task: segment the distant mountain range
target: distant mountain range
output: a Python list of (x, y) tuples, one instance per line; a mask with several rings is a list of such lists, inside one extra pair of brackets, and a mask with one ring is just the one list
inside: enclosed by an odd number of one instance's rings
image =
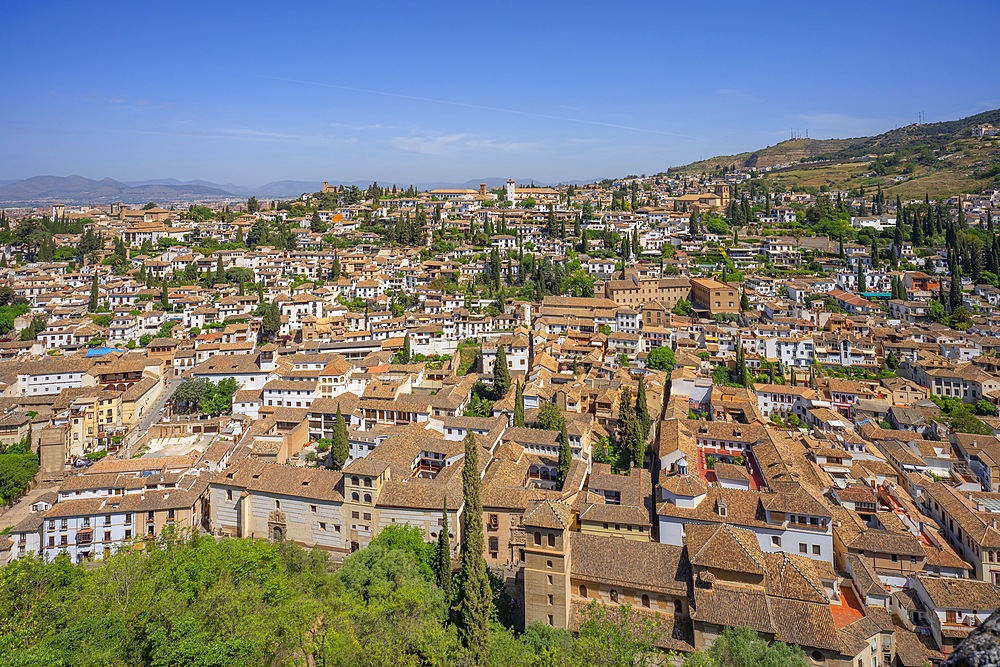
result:
[(191, 183), (150, 183), (133, 186), (108, 178), (94, 180), (76, 175), (66, 177), (52, 176), (37, 176), (0, 186), (0, 202), (5, 204), (86, 203), (96, 204), (117, 202), (134, 203), (153, 201), (186, 201), (220, 199), (233, 196), (224, 189)]
[[(0, 180), (0, 205), (40, 205), (57, 203), (74, 204), (105, 204), (117, 202), (132, 204), (153, 201), (161, 204), (242, 199), (251, 196), (262, 198), (295, 198), (304, 193), (316, 192), (322, 189), (322, 181), (307, 181), (285, 180), (273, 181), (257, 187), (250, 187), (233, 184), (220, 184), (202, 180), (182, 181), (173, 178), (138, 181), (119, 181), (109, 178), (94, 180), (77, 175), (67, 176), (37, 176), (22, 180)], [(484, 182), (491, 189), (503, 186), (507, 180), (504, 176), (470, 180), (463, 183), (441, 182), (417, 183), (413, 184), (419, 191), (441, 188), (476, 189)], [(356, 186), (364, 189), (371, 185), (371, 180), (347, 181), (328, 181), (332, 185)], [(532, 179), (513, 179), (519, 184), (547, 185)], [(560, 184), (581, 184), (595, 181), (567, 181)], [(396, 183), (397, 188), (406, 189), (411, 183)], [(393, 184), (389, 181), (377, 181), (384, 186)]]

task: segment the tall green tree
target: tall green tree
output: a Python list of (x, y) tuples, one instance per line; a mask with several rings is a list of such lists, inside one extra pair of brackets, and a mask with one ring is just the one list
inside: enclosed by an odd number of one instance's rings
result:
[(950, 311), (954, 312), (958, 308), (963, 305), (963, 296), (961, 288), (961, 272), (956, 262), (955, 269), (951, 276), (948, 301)]
[(859, 259), (858, 263), (857, 278), (857, 294), (867, 291), (867, 287), (866, 282), (863, 263)]
[(412, 359), (411, 345), (409, 333), (407, 332), (404, 336), (403, 347), (399, 355), (399, 360), (401, 364), (409, 364)]
[(495, 394), (498, 400), (504, 397), (510, 389), (511, 383), (511, 379), (505, 350), (503, 344), (498, 342), (493, 371), (493, 386)]
[(219, 284), (226, 282), (226, 277), (225, 270), (223, 264), (222, 256), (220, 255), (217, 260), (214, 283)]
[(516, 385), (514, 410), (513, 417), (513, 427), (525, 427), (524, 412), (524, 405), (523, 388), (519, 380)]
[(477, 446), (474, 434), (470, 431), (465, 439), (465, 452), (462, 475), (464, 503), (462, 522), (463, 526), (460, 550), (461, 567), (457, 586), (454, 619), (459, 638), (469, 654), (470, 664), (478, 666), (484, 662), (489, 636), (489, 621), (492, 603), (492, 594), (484, 556), (485, 540), (482, 522), (481, 484)]
[(637, 432), (638, 426), (635, 413), (635, 407), (631, 390), (628, 385), (623, 385), (620, 392), (619, 401), (619, 410), (616, 428), (616, 438), (619, 449), (631, 452), (634, 442), (634, 437)]
[(435, 582), (440, 589), (444, 592), (446, 601), (450, 601), (452, 593), (452, 577), (449, 526), (447, 507), (447, 496), (445, 496), (442, 509), (442, 517), (440, 530), (435, 548), (433, 563)]
[(98, 277), (98, 273), (95, 271), (93, 276), (88, 307), (88, 312), (97, 312), (99, 305)]
[(645, 378), (640, 379), (637, 392), (635, 409), (637, 421), (640, 429), (641, 439), (645, 442), (648, 438), (651, 428), (651, 419), (648, 408), (646, 394), (646, 387)]
[(281, 315), (279, 306), (274, 302), (264, 304), (263, 308), (262, 317), (261, 329), (265, 339), (270, 339), (280, 331), (281, 327)]
[(332, 437), (330, 456), (331, 467), (338, 470), (342, 469), (350, 455), (350, 450), (348, 430), (345, 419), (342, 413), (340, 404), (338, 402)]
[(557, 481), (558, 489), (561, 490), (570, 470), (572, 458), (572, 453), (568, 437), (565, 420), (560, 427), (558, 441), (559, 447), (558, 452), (557, 475)]
[(171, 306), (169, 302), (169, 298), (166, 279), (164, 279), (162, 283), (160, 300), (158, 305), (161, 310), (167, 311), (171, 311)]
[(745, 354), (741, 341), (738, 340), (736, 354), (736, 381), (740, 386), (749, 387), (751, 383), (749, 371), (746, 365)]

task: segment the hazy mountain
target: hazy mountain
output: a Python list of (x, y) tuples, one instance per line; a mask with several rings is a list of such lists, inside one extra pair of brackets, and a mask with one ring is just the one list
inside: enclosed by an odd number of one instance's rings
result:
[[(293, 198), (305, 193), (313, 193), (321, 190), (323, 186), (322, 181), (310, 181), (281, 180), (270, 182), (257, 187), (245, 188), (242, 190), (249, 195), (256, 196), (260, 198)], [(331, 184), (337, 184), (332, 181)]]
[[(94, 180), (77, 175), (67, 176), (37, 176), (17, 181), (0, 181), (0, 204), (45, 204), (58, 202), (72, 204), (124, 202), (128, 204), (154, 202), (181, 202), (220, 199), (244, 198), (252, 195), (262, 199), (292, 199), (304, 194), (322, 190), (322, 181), (277, 180), (256, 187), (233, 184), (220, 184), (203, 180), (183, 181), (173, 178), (121, 182), (110, 178)], [(459, 183), (442, 181), (413, 184), (419, 190), (447, 188), (476, 190), (482, 182), (490, 189), (504, 187), (507, 177), (488, 177)], [(372, 184), (371, 180), (329, 181), (330, 185), (355, 186), (364, 190)], [(522, 186), (532, 183), (540, 187), (554, 184), (527, 178), (518, 178), (514, 181)], [(394, 185), (390, 180), (376, 180), (383, 187)], [(596, 181), (565, 181), (559, 184), (581, 184)], [(396, 182), (397, 188), (406, 189), (411, 184)]]
[(245, 189), (243, 186), (232, 184), (221, 184), (199, 179), (184, 181), (172, 178), (166, 179), (153, 179), (142, 181), (124, 181), (123, 183), (130, 187), (138, 187), (150, 185), (192, 186), (196, 186), (212, 188), (227, 192), (236, 193)]
[(37, 176), (0, 186), (0, 203), (107, 203), (119, 201), (126, 203), (135, 203), (151, 201), (183, 201), (231, 197), (231, 193), (218, 188), (192, 184), (153, 183), (133, 186), (108, 178), (97, 181), (77, 175), (67, 176)]

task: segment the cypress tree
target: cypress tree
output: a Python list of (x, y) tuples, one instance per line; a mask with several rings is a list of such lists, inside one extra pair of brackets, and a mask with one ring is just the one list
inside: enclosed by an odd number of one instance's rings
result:
[(159, 306), (162, 310), (170, 310), (170, 305), (168, 296), (167, 283), (165, 278), (162, 283), (161, 296)]
[(215, 281), (218, 285), (218, 283), (223, 283), (226, 281), (225, 276), (225, 272), (221, 255), (217, 258), (216, 273), (216, 277)]
[(741, 287), (740, 310), (742, 312), (747, 312), (750, 308), (749, 302), (745, 287)]
[(627, 384), (621, 388), (619, 411), (617, 423), (616, 438), (620, 449), (631, 452), (631, 446), (633, 443), (633, 434), (638, 427), (635, 414), (635, 408), (630, 388)]
[(867, 291), (867, 288), (865, 279), (863, 263), (859, 260), (858, 264), (857, 283), (857, 293), (861, 293)]
[(878, 252), (877, 239), (873, 236), (871, 247), (871, 258), (873, 270), (874, 269), (878, 268)]
[(493, 385), (495, 394), (498, 399), (503, 398), (509, 390), (511, 385), (511, 378), (507, 363), (506, 354), (502, 343), (498, 343), (493, 372)]
[(98, 286), (98, 274), (95, 270), (93, 277), (88, 307), (88, 312), (96, 312), (99, 305), (98, 295), (99, 297)]
[(557, 471), (557, 481), (558, 489), (562, 491), (562, 488), (571, 466), (572, 454), (567, 433), (565, 420), (561, 423), (558, 441), (559, 445)]
[(460, 640), (469, 653), (470, 664), (478, 665), (483, 662), (488, 641), (489, 623), (492, 601), (492, 593), (487, 574), (484, 552), (484, 534), (482, 522), (482, 504), (480, 490), (481, 483), (478, 459), (478, 447), (473, 433), (469, 432), (465, 439), (465, 454), (462, 474), (464, 505), (462, 522), (463, 526), (460, 553), (461, 569), (457, 586), (454, 619)]
[(515, 398), (515, 402), (513, 418), (513, 427), (525, 427), (524, 414), (524, 407), (523, 388), (519, 380), (516, 385)]
[(961, 271), (956, 262), (955, 268), (951, 276), (948, 305), (951, 312), (963, 304), (963, 299), (961, 287)]
[(452, 590), (452, 579), (450, 545), (449, 528), (447, 506), (447, 496), (444, 497), (442, 512), (442, 521), (434, 555), (433, 566), (436, 584), (445, 593), (445, 599), (450, 601)]
[(401, 364), (409, 364), (411, 360), (411, 346), (410, 339), (408, 331), (404, 336), (404, 339), (402, 351), (399, 353), (400, 359)]
[(744, 387), (749, 387), (751, 383), (750, 382), (749, 373), (745, 361), (745, 354), (742, 346), (742, 342), (738, 341), (736, 353), (736, 365), (737, 383)]
[(340, 405), (338, 402), (333, 432), (332, 444), (330, 453), (331, 467), (335, 469), (342, 469), (350, 455), (350, 451), (348, 431), (345, 419), (341, 411)]
[(641, 439), (645, 442), (648, 438), (649, 433), (651, 429), (651, 420), (647, 404), (645, 381), (643, 377), (639, 383), (636, 400), (635, 411)]

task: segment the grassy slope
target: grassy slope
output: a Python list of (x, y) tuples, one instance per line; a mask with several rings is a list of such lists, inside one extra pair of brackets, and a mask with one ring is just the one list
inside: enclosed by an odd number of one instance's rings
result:
[[(888, 194), (909, 197), (950, 195), (979, 190), (994, 184), (995, 179), (976, 179), (972, 172), (1000, 161), (1000, 139), (977, 140), (970, 136), (971, 127), (986, 122), (1000, 126), (1000, 109), (959, 120), (902, 127), (874, 137), (837, 140), (796, 139), (787, 141), (755, 152), (713, 158), (670, 170), (674, 172), (694, 174), (709, 171), (719, 166), (750, 166), (767, 167), (784, 164), (791, 165), (772, 172), (768, 178), (788, 187), (818, 188), (825, 185), (833, 189), (882, 186)], [(875, 176), (870, 165), (873, 156), (898, 155), (900, 163)], [(930, 151), (936, 159), (932, 164), (922, 164), (916, 160), (920, 153)], [(906, 180), (898, 183), (893, 176), (903, 176)]]

